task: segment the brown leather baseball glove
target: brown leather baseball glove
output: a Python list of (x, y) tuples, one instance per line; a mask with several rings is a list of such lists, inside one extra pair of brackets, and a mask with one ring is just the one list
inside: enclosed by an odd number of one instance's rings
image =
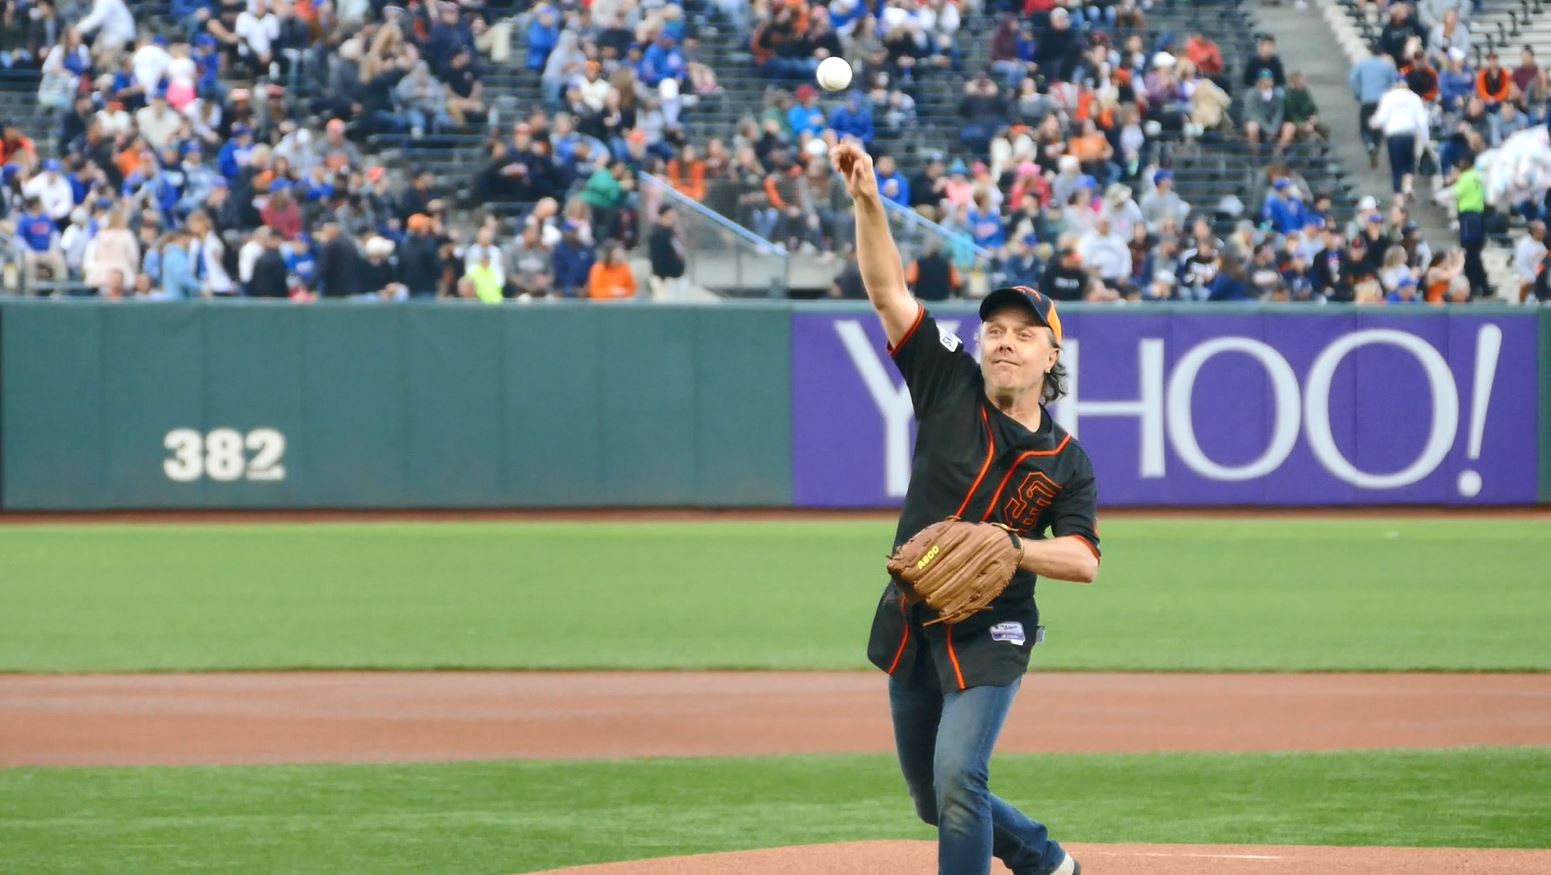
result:
[(908, 602), (923, 601), (940, 615), (927, 623), (957, 623), (986, 608), (1009, 584), (1023, 557), (1023, 544), (1018, 535), (1003, 526), (987, 523), (970, 523), (951, 518), (927, 527), (899, 547), (887, 563), (887, 570), (901, 586)]

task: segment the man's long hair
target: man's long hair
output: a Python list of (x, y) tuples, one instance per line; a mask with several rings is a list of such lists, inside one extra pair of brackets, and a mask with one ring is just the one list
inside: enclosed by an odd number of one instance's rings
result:
[(1041, 395), (1041, 403), (1048, 405), (1058, 400), (1066, 395), (1066, 381), (1068, 374), (1063, 362), (1058, 361), (1055, 366), (1045, 375)]

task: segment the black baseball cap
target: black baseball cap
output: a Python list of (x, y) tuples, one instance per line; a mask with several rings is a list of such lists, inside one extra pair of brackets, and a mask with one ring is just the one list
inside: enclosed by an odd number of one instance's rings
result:
[(1063, 333), (1060, 319), (1057, 313), (1054, 301), (1046, 295), (1029, 286), (1013, 286), (995, 289), (982, 300), (979, 309), (979, 315), (983, 322), (996, 310), (1006, 305), (1015, 304), (1023, 306), (1031, 311), (1039, 322), (1049, 328), (1053, 333), (1058, 347), (1063, 341)]

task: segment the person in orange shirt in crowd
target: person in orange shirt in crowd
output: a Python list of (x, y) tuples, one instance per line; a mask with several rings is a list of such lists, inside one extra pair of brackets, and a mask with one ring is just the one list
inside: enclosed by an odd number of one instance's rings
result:
[(590, 270), (588, 284), (588, 296), (593, 299), (624, 299), (636, 297), (637, 287), (633, 272), (626, 260), (624, 251), (617, 241), (610, 240), (601, 247), (602, 259), (595, 263)]
[(676, 191), (697, 202), (704, 202), (706, 195), (705, 177), (706, 173), (705, 162), (699, 158), (695, 146), (685, 144), (677, 156), (669, 161), (666, 168), (666, 174), (670, 183)]
[(23, 133), (21, 129), (13, 124), (7, 124), (0, 135), (0, 166), (7, 164), (18, 164), (22, 169), (30, 172), (37, 165), (38, 158), (34, 142)]
[(1495, 112), (1501, 104), (1511, 99), (1514, 85), (1511, 73), (1500, 65), (1498, 54), (1494, 50), (1487, 53), (1485, 66), (1477, 74), (1476, 93), (1486, 104), (1489, 110)]
[(1440, 80), (1437, 70), (1429, 63), (1425, 51), (1419, 48), (1415, 52), (1410, 63), (1401, 68), (1400, 72), (1409, 87), (1428, 103), (1437, 102), (1440, 92)]
[(1185, 46), (1185, 55), (1196, 67), (1200, 74), (1209, 78), (1214, 78), (1222, 75), (1224, 68), (1224, 61), (1219, 47), (1202, 33), (1198, 31), (1192, 34)]

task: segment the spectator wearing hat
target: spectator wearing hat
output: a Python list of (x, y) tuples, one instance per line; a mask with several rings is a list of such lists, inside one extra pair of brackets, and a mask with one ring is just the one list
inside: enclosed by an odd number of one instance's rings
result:
[(40, 172), (22, 185), (22, 192), (25, 197), (38, 199), (48, 217), (61, 229), (68, 224), (71, 211), (75, 204), (75, 190), (63, 172), (63, 166), (59, 160), (51, 158), (43, 161)]
[(1278, 150), (1290, 142), (1295, 131), (1285, 120), (1285, 101), (1283, 92), (1276, 84), (1274, 73), (1268, 68), (1262, 68), (1257, 75), (1252, 89), (1243, 98), (1242, 115), (1246, 139), (1257, 149), (1264, 143), (1275, 143)]
[(596, 253), (595, 249), (583, 243), (579, 236), (579, 226), (567, 221), (562, 227), (562, 239), (554, 249), (553, 258), (556, 288), (563, 297), (575, 297), (586, 292)]
[(1289, 178), (1284, 177), (1274, 180), (1273, 191), (1264, 204), (1261, 217), (1263, 221), (1267, 223), (1280, 235), (1296, 234), (1311, 217), (1310, 212), (1304, 202), (1301, 189)]
[(441, 272), (438, 242), (432, 234), (432, 223), (429, 217), (419, 212), (406, 217), (405, 225), (408, 233), (399, 251), (400, 277), (412, 297), (436, 297), (440, 286)]
[(1469, 284), (1471, 296), (1486, 296), (1491, 291), (1481, 255), (1486, 242), (1485, 214), (1486, 206), (1484, 181), (1472, 158), (1460, 160), (1459, 172), (1454, 185), (1460, 246), (1464, 252), (1463, 273)]
[(547, 296), (554, 290), (554, 274), (552, 248), (544, 241), (544, 223), (531, 217), (524, 224), (522, 231), (517, 240), (506, 249), (507, 255), (506, 273), (509, 289), (513, 297), (522, 298)]
[(361, 270), (363, 292), (368, 295), (373, 295), (379, 300), (403, 300), (408, 296), (407, 288), (400, 280), (399, 267), (393, 257), (396, 247), (393, 241), (380, 235), (373, 235), (367, 239), (362, 248), (364, 259)]
[(787, 111), (787, 128), (795, 139), (805, 133), (817, 136), (827, 127), (823, 108), (818, 105), (818, 92), (813, 86), (804, 84), (796, 89), (795, 96), (797, 102)]
[(685, 59), (676, 39), (664, 29), (659, 32), (654, 40), (643, 51), (641, 60), (636, 69), (637, 78), (648, 87), (655, 88), (665, 79), (672, 79), (682, 85), (685, 77)]
[(229, 181), (235, 181), (242, 170), (248, 166), (254, 149), (253, 130), (246, 124), (238, 123), (231, 127), (231, 138), (220, 150), (217, 157), (217, 166), (221, 174)]
[(35, 288), (45, 274), (50, 282), (61, 283), (68, 279), (68, 269), (60, 242), (60, 231), (45, 212), (41, 201), (35, 197), (28, 197), (23, 214), (18, 217), (16, 226), (17, 236), (24, 244), (23, 259), (27, 289)]
[(1467, 65), (1465, 52), (1458, 49), (1450, 49), (1446, 54), (1445, 66), (1439, 75), (1439, 106), (1446, 113), (1462, 112), (1470, 97), (1476, 92), (1476, 75)]
[(1385, 302), (1389, 304), (1399, 304), (1420, 303), (1422, 299), (1419, 295), (1417, 281), (1414, 276), (1407, 275), (1400, 278), (1393, 288), (1386, 287)]
[(1189, 215), (1190, 205), (1181, 198), (1174, 188), (1174, 173), (1164, 168), (1154, 172), (1150, 178), (1152, 189), (1144, 194), (1139, 204), (1145, 222), (1150, 230), (1156, 232), (1164, 220), (1170, 218), (1182, 224)]

